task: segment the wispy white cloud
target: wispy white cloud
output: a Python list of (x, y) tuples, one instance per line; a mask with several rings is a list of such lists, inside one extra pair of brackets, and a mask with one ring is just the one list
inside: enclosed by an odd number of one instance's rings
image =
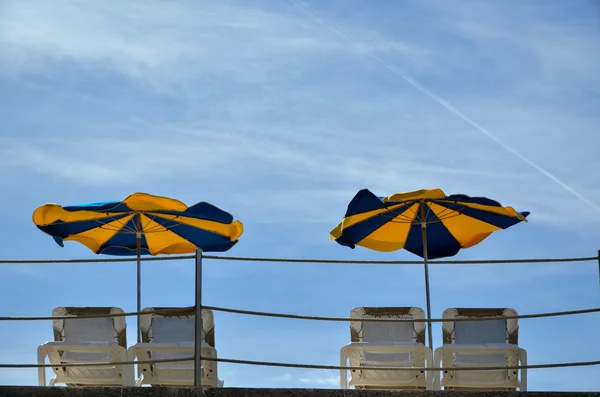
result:
[[(522, 3), (515, 7), (505, 7), (496, 3), (488, 3), (464, 2), (452, 7), (440, 0), (427, 3), (428, 9), (437, 11), (439, 17), (443, 17), (450, 33), (467, 39), (478, 46), (477, 50), (498, 61), (506, 63), (520, 62), (520, 75), (515, 76), (519, 83), (524, 83), (524, 74), (533, 71), (537, 73), (535, 80), (529, 82), (541, 89), (556, 88), (563, 90), (573, 88), (572, 83), (598, 84), (600, 79), (595, 71), (600, 45), (597, 39), (598, 32), (597, 21), (600, 11), (595, 3), (582, 3), (579, 12), (566, 17), (559, 3)], [(524, 57), (520, 59), (502, 57), (506, 50), (518, 51)]]
[(292, 380), (293, 378), (292, 374), (289, 373), (285, 373), (271, 378), (272, 381), (277, 382), (288, 382)]
[[(0, 36), (11, 59), (6, 63), (39, 70), (40, 61), (61, 61), (92, 62), (95, 66), (116, 70), (149, 84), (152, 77), (158, 82), (177, 83), (194, 78), (198, 72), (208, 69), (211, 74), (228, 75), (234, 67), (237, 78), (267, 79), (268, 71), (260, 68), (268, 65), (267, 59), (283, 52), (299, 57), (306, 47), (311, 50), (328, 47), (326, 43), (296, 36), (290, 37), (290, 33), (303, 27), (297, 24), (287, 25), (288, 19), (254, 9), (243, 8), (224, 3), (197, 3), (191, 9), (175, 3), (141, 2), (117, 6), (117, 2), (106, 2), (95, 4), (68, 2), (59, 10), (42, 2), (25, 4), (13, 2), (6, 7)], [(262, 46), (249, 46), (240, 41), (244, 38), (262, 41)], [(242, 67), (236, 64), (240, 57), (249, 61)], [(194, 69), (189, 61), (196, 61)]]
[(284, 373), (271, 379), (271, 381), (285, 383), (286, 387), (290, 387), (290, 384), (298, 383), (304, 387), (311, 388), (334, 388), (339, 387), (339, 373), (335, 371), (323, 370), (319, 371), (302, 371), (301, 374)]
[(326, 377), (316, 375), (309, 377), (302, 377), (298, 380), (308, 387), (325, 388), (339, 388), (339, 377), (331, 376)]
[(26, 264), (2, 264), (2, 270), (13, 273), (33, 278), (40, 279), (44, 278), (46, 276), (46, 272), (38, 266), (33, 266)]
[[(544, 190), (537, 187), (538, 196), (522, 198), (517, 192), (501, 192), (506, 184), (526, 185), (531, 175), (516, 172), (498, 173), (490, 169), (470, 167), (467, 163), (475, 161), (457, 154), (454, 160), (466, 164), (452, 167), (422, 159), (405, 150), (403, 156), (383, 152), (378, 154), (378, 145), (365, 143), (358, 148), (344, 148), (344, 144), (324, 146), (323, 139), (313, 136), (314, 142), (303, 147), (291, 136), (277, 137), (276, 131), (270, 136), (235, 136), (227, 132), (187, 131), (183, 134), (198, 136), (198, 141), (191, 141), (186, 137), (161, 132), (150, 138), (119, 139), (119, 145), (107, 147), (104, 141), (96, 139), (82, 139), (68, 143), (44, 140), (39, 142), (5, 142), (1, 151), (5, 160), (1, 168), (17, 170), (23, 169), (44, 174), (71, 183), (100, 186), (120, 185), (125, 186), (147, 180), (158, 181), (182, 177), (203, 179), (198, 176), (198, 169), (211, 169), (212, 175), (233, 184), (240, 175), (246, 175), (250, 184), (243, 187), (245, 194), (239, 197), (240, 203), (253, 203), (253, 214), (260, 219), (269, 219), (264, 216), (275, 211), (289, 212), (290, 207), (304, 213), (303, 222), (334, 222), (347, 203), (358, 189), (368, 187), (378, 194), (386, 195), (401, 189), (405, 190), (441, 186), (449, 193), (462, 191), (475, 195), (498, 195), (506, 204), (533, 211), (540, 216), (535, 220), (553, 220), (562, 201), (555, 199), (536, 200)], [(282, 178), (296, 181), (298, 188), (263, 183), (270, 178)], [(486, 189), (474, 190), (470, 183), (475, 180), (486, 184)], [(202, 181), (206, 186), (213, 185), (213, 180)], [(564, 208), (570, 216), (574, 215), (571, 208)], [(259, 186), (252, 186), (252, 181), (259, 182)], [(347, 151), (354, 152), (353, 156), (346, 155)], [(264, 207), (257, 203), (271, 203)]]
[[(4, 49), (1, 59), (6, 73), (43, 72), (42, 63), (67, 61), (86, 64), (85, 69), (93, 68), (115, 71), (126, 75), (146, 87), (156, 89), (163, 93), (173, 92), (195, 96), (197, 92), (189, 84), (213, 80), (268, 83), (278, 76), (294, 77), (307, 71), (312, 66), (305, 60), (319, 61), (318, 57), (325, 57), (345, 52), (336, 41), (317, 31), (300, 17), (272, 10), (261, 9), (239, 2), (202, 2), (193, 4), (150, 2), (133, 2), (123, 5), (118, 2), (107, 1), (97, 4), (68, 2), (59, 10), (43, 2), (23, 4), (16, 2), (5, 5), (0, 30), (0, 41)], [(364, 42), (367, 47), (382, 48), (408, 55), (414, 51), (408, 43), (388, 42)]]
[[(422, 84), (401, 68), (394, 63), (386, 60), (378, 56), (372, 52), (366, 50), (357, 45), (356, 41), (343, 30), (320, 18), (313, 8), (295, 0), (288, 0), (294, 5), (348, 44), (350, 46), (358, 50), (360, 54), (365, 56), (380, 64), (384, 68), (393, 73), (423, 94), (437, 103), (471, 127), (475, 131), (487, 137), (509, 154), (518, 158), (532, 168), (551, 180), (561, 188), (567, 191), (591, 208), (600, 212), (600, 206), (552, 172), (538, 163), (534, 161), (520, 150), (506, 141), (501, 137), (487, 128), (459, 109), (452, 103), (439, 95)], [(541, 63), (546, 60), (540, 59)]]
[[(81, 119), (72, 128), (89, 132), (67, 140), (60, 136), (36, 141), (15, 137), (5, 140), (2, 151), (7, 169), (25, 169), (72, 182), (103, 186), (118, 184), (125, 186), (145, 178), (165, 181), (210, 169), (218, 178), (233, 181), (238, 174), (247, 178), (246, 197), (278, 198), (269, 208), (293, 204), (307, 213), (303, 220), (319, 220), (331, 213), (326, 201), (337, 207), (346, 202), (356, 190), (365, 186), (381, 194), (430, 186), (442, 186), (446, 191), (491, 196), (518, 208), (532, 211), (536, 222), (563, 224), (567, 218), (594, 222), (584, 207), (572, 205), (575, 200), (531, 167), (508, 154), (487, 137), (473, 132), (473, 127), (449, 113), (376, 62), (366, 62), (350, 50), (348, 44), (289, 5), (266, 9), (233, 2), (199, 3), (190, 9), (179, 4), (135, 3), (113, 8), (109, 2), (91, 5), (68, 3), (60, 12), (40, 2), (34, 6), (11, 2), (0, 30), (0, 41), (8, 51), (0, 59), (5, 71), (14, 76), (43, 70), (53, 63), (72, 62), (82, 74), (108, 70), (125, 75), (148, 92), (180, 95), (171, 108), (182, 108), (180, 117), (167, 122), (149, 111), (122, 113), (122, 118), (97, 126), (85, 125)], [(592, 115), (574, 122), (555, 110), (571, 108), (567, 102), (523, 104), (515, 91), (490, 99), (487, 85), (476, 98), (471, 89), (443, 88), (442, 93), (490, 131), (593, 202), (599, 197), (597, 188), (581, 171), (594, 160), (579, 158), (579, 150), (595, 147), (591, 130), (597, 119)], [(436, 22), (436, 29), (468, 40), (480, 51), (492, 46), (494, 59), (516, 59), (523, 48), (547, 70), (552, 70), (553, 50), (542, 39), (548, 31), (555, 37), (565, 30), (551, 25), (506, 32), (507, 14), (495, 17), (496, 6), (459, 7), (465, 14), (438, 2), (417, 4), (435, 17), (455, 15)], [(421, 66), (430, 64), (433, 78), (454, 74), (462, 80), (467, 63), (455, 59), (449, 50), (414, 36), (410, 40), (378, 32), (374, 27), (340, 25), (359, 48), (407, 70), (428, 71)], [(76, 101), (79, 94), (93, 97), (99, 113), (113, 107), (128, 109), (133, 98), (102, 100), (91, 90), (69, 87), (65, 104)], [(518, 78), (507, 85), (516, 90), (539, 69), (526, 70), (506, 61), (502, 76), (519, 70)], [(538, 79), (537, 84), (572, 85), (566, 65), (556, 66), (562, 80)], [(590, 32), (583, 32), (583, 44), (569, 48), (581, 57), (589, 56)], [(389, 89), (374, 90), (365, 86), (376, 74)], [(581, 142), (573, 142), (566, 130), (576, 123)], [(285, 184), (266, 182), (272, 178), (287, 180)], [(87, 138), (104, 130), (103, 138)], [(557, 169), (555, 157), (560, 156), (563, 165)], [(569, 37), (577, 37), (579, 30), (571, 30)], [(516, 38), (527, 35), (526, 43)]]

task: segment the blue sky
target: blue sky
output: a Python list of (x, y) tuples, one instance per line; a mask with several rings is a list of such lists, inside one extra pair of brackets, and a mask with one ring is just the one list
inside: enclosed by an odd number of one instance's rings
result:
[[(528, 222), (497, 233), (478, 246), (459, 253), (454, 259), (593, 256), (600, 246), (600, 180), (596, 177), (600, 94), (599, 6), (593, 0), (508, 2), (344, 0), (340, 1), (107, 1), (62, 1), (60, 7), (41, 1), (6, 1), (0, 7), (0, 174), (3, 258), (94, 258), (85, 247), (70, 242), (62, 249), (32, 225), (31, 213), (46, 201), (67, 204), (121, 199), (136, 191), (175, 197), (189, 204), (206, 200), (230, 212), (246, 226), (240, 243), (227, 254), (239, 256), (415, 260), (408, 252), (376, 253), (361, 248), (351, 250), (329, 241), (328, 231), (339, 222), (351, 197), (362, 187), (381, 195), (435, 186), (447, 192), (487, 196), (531, 214)], [(423, 266), (325, 265), (205, 261), (204, 304), (234, 308), (345, 317), (356, 306), (389, 305), (425, 307)], [(432, 312), (438, 318), (445, 308), (460, 306), (514, 307), (521, 314), (598, 307), (600, 300), (597, 262), (524, 265), (431, 266)], [(135, 311), (135, 268), (133, 264), (1, 265), (3, 315), (49, 315), (54, 307), (68, 305), (112, 305)], [(251, 317), (216, 312), (216, 342), (220, 357), (337, 365), (340, 348), (350, 340), (348, 324)], [(592, 331), (600, 326), (597, 314), (520, 321), (520, 345), (528, 350), (530, 364), (599, 359), (600, 343)], [(160, 262), (143, 265), (143, 306), (193, 305), (193, 261)], [(218, 371), (228, 386), (273, 387), (337, 387), (337, 372), (221, 364)], [(51, 322), (13, 322), (0, 327), (0, 354), (3, 362), (35, 363), (37, 346), (52, 338)], [(596, 367), (529, 371), (530, 390), (599, 390)], [(36, 370), (0, 370), (0, 384), (36, 384)], [(135, 343), (135, 318), (129, 320), (128, 343)], [(434, 324), (434, 345), (441, 344), (441, 327)]]

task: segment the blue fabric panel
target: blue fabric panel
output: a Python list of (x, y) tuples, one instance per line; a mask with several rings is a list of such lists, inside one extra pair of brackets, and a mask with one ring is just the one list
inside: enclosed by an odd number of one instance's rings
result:
[[(221, 243), (213, 242), (207, 249), (203, 249), (203, 251), (208, 252), (226, 252), (238, 243), (238, 240), (234, 241), (232, 241), (228, 239), (224, 239)], [(201, 244), (197, 245), (202, 249), (202, 245)]]
[(186, 216), (201, 219), (209, 220), (221, 223), (228, 224), (233, 222), (234, 220), (233, 216), (227, 212), (209, 203), (205, 202), (200, 202), (188, 208), (183, 214)]
[(343, 246), (349, 247), (353, 249), (357, 248), (355, 243), (347, 242), (344, 239), (344, 235), (342, 234), (343, 235), (339, 238), (334, 240), (335, 241), (339, 244)]
[(66, 206), (62, 207), (66, 211), (85, 211), (108, 212), (130, 212), (130, 209), (126, 205), (119, 201), (107, 201), (103, 202), (98, 202), (85, 204)]
[(59, 246), (64, 247), (64, 242), (62, 238), (56, 236), (52, 236), (54, 240)]
[[(440, 258), (453, 256), (457, 254), (461, 248), (458, 242), (441, 222), (428, 223), (426, 229), (427, 247), (428, 259), (431, 260)], [(411, 227), (404, 249), (424, 259), (423, 250), (424, 250), (422, 232), (420, 224), (416, 224)]]
[[(132, 255), (136, 255), (137, 239), (136, 235), (137, 225), (137, 216), (133, 216), (121, 229), (120, 232), (117, 233), (103, 244), (99, 249), (97, 253), (106, 253), (107, 248), (112, 247), (119, 247), (128, 248), (133, 250)], [(141, 247), (143, 248), (147, 248), (147, 245), (145, 237), (142, 232)]]
[(66, 223), (62, 221), (58, 221), (46, 226), (36, 226), (41, 230), (51, 235), (62, 239), (73, 235), (93, 229), (122, 218), (128, 216), (128, 214), (123, 214), (121, 215), (111, 216), (101, 219), (80, 221), (76, 222), (70, 222)]
[(233, 222), (233, 216), (230, 214), (208, 203), (202, 202), (190, 207), (185, 211), (158, 210), (158, 211), (145, 212), (145, 216), (151, 217), (151, 214), (159, 214), (180, 216), (184, 216), (190, 218), (213, 221), (226, 224)]
[(404, 249), (420, 257), (423, 257), (422, 234), (420, 225), (413, 225), (410, 229), (409, 234), (408, 232), (407, 240), (405, 244)]
[[(463, 214), (490, 224), (496, 226), (500, 228), (505, 229), (518, 223), (522, 221), (512, 216), (506, 216), (486, 211), (463, 206), (460, 206), (460, 203), (454, 204), (441, 203), (436, 201), (435, 204), (456, 210)], [(530, 215), (526, 212), (522, 214)]]
[(374, 210), (383, 208), (387, 205), (382, 202), (379, 198), (367, 189), (363, 189), (358, 192), (350, 202), (347, 208), (346, 212), (345, 217)]
[(453, 201), (464, 202), (482, 205), (490, 206), (503, 207), (500, 203), (494, 200), (484, 197), (472, 197), (467, 195), (461, 194), (454, 194), (446, 197), (444, 200), (449, 200)]
[[(108, 241), (113, 243), (106, 242), (98, 251), (97, 254), (102, 254), (120, 256), (137, 256), (137, 239), (135, 234), (120, 234), (115, 236), (116, 237)], [(147, 242), (144, 234), (142, 234), (140, 244), (141, 251), (140, 255), (152, 255), (147, 245)]]

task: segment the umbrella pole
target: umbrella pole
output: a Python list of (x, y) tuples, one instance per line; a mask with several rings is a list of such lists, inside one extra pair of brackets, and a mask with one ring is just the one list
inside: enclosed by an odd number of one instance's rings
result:
[(141, 331), (140, 327), (141, 323), (141, 317), (140, 313), (141, 311), (141, 223), (141, 219), (138, 214), (137, 221), (136, 241), (137, 249), (137, 313), (137, 342), (140, 343), (141, 341)]
[[(429, 321), (431, 318), (431, 313), (430, 290), (429, 283), (428, 260), (427, 238), (426, 231), (425, 207), (424, 202), (421, 205), (421, 224), (423, 247), (424, 270), (425, 276), (426, 302), (427, 318)], [(433, 351), (432, 332), (432, 322), (427, 322), (427, 329), (429, 346)]]
[(195, 340), (194, 347), (195, 345), (194, 358), (194, 387), (201, 387), (202, 376), (201, 365), (201, 358), (202, 336), (203, 331), (202, 312), (202, 250), (198, 248), (196, 252), (195, 271), (195, 336)]

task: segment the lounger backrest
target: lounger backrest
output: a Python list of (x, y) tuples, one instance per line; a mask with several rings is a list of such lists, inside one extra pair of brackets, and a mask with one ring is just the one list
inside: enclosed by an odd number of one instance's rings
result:
[[(195, 343), (195, 311), (194, 307), (179, 308), (167, 307), (153, 307), (142, 310), (151, 313), (142, 315), (141, 321), (142, 341), (145, 343)], [(203, 329), (201, 334), (202, 340), (214, 348), (214, 320), (213, 311), (206, 309), (202, 309)]]
[(117, 343), (125, 348), (127, 347), (126, 336), (126, 322), (125, 317), (78, 318), (79, 316), (113, 314), (123, 313), (122, 309), (114, 307), (58, 307), (53, 310), (52, 315), (58, 317), (69, 316), (73, 319), (61, 319), (53, 320), (54, 341), (74, 342), (78, 343), (91, 342)]
[[(73, 318), (53, 320), (54, 341), (69, 343), (107, 344), (116, 343), (127, 349), (126, 332), (126, 321), (124, 316), (114, 317), (77, 318), (81, 316), (113, 314), (123, 313), (122, 309), (114, 307), (57, 307), (52, 312), (52, 316), (59, 317), (69, 316)], [(82, 362), (101, 361), (109, 360), (111, 355), (107, 352), (98, 352), (70, 350), (65, 350), (60, 353), (62, 361), (78, 361)]]
[[(351, 310), (351, 318), (356, 318), (357, 320), (351, 322), (351, 342), (369, 342), (373, 343), (384, 342), (399, 342), (424, 343), (425, 329), (425, 323), (409, 321), (404, 322), (390, 321), (362, 321), (363, 319), (374, 318), (383, 319), (387, 318), (392, 319), (405, 319), (409, 320), (414, 319), (424, 318), (424, 313), (422, 309), (415, 307), (361, 307)], [(390, 354), (377, 354), (367, 353), (364, 356), (366, 360), (375, 357), (379, 360), (392, 361), (404, 361), (411, 358), (410, 353)]]
[[(511, 344), (518, 345), (518, 319), (506, 319), (505, 316), (516, 316), (516, 310), (505, 308), (477, 309), (467, 308), (453, 308), (445, 310), (442, 317), (449, 320), (443, 322), (443, 331), (444, 343), (457, 344), (472, 344), (476, 345), (487, 344)], [(455, 361), (479, 363), (502, 363), (506, 361), (506, 354), (499, 354), (481, 355), (477, 356), (462, 354), (455, 354)], [(496, 317), (491, 320), (453, 321), (458, 318), (476, 318), (479, 317)]]

